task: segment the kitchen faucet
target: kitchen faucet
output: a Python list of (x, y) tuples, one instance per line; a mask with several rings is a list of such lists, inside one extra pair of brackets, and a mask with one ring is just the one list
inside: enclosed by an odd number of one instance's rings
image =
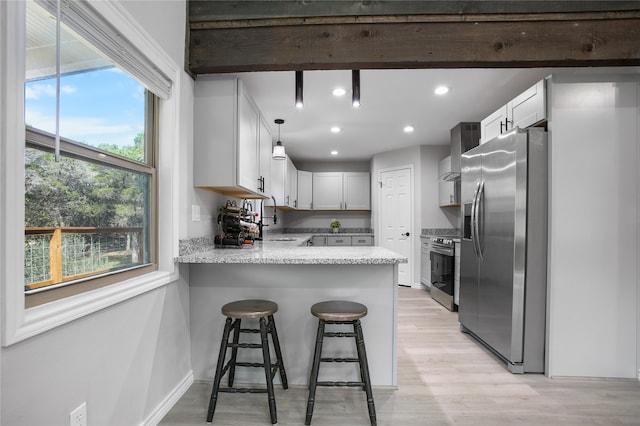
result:
[(259, 227), (259, 240), (263, 240), (263, 227), (268, 226), (270, 225), (268, 225), (263, 223), (264, 218), (272, 218), (273, 220), (273, 224), (277, 224), (276, 204), (276, 200), (274, 196), (270, 196), (273, 200), (274, 204), (273, 205), (273, 216), (263, 216), (264, 210), (264, 201), (261, 202), (261, 212), (260, 221), (258, 225)]

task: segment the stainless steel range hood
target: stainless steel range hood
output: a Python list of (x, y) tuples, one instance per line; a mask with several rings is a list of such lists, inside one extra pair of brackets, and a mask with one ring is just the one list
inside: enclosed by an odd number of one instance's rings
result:
[(450, 147), (451, 151), (451, 169), (439, 176), (439, 181), (455, 181), (460, 179), (461, 165), (461, 154), (479, 145), (480, 135), (480, 122), (461, 122), (451, 129)]

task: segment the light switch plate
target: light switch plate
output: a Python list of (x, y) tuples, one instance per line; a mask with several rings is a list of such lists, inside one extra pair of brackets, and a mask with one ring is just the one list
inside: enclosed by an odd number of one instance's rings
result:
[(70, 414), (70, 426), (87, 426), (87, 409), (86, 402), (83, 402), (80, 406), (73, 410)]
[(197, 222), (195, 221), (200, 221), (200, 206), (198, 205), (192, 205), (192, 221)]

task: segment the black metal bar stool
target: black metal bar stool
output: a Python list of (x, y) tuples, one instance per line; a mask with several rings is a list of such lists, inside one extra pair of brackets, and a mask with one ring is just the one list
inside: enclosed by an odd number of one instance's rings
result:
[[(227, 317), (223, 333), (220, 349), (208, 411), (207, 422), (212, 421), (219, 392), (236, 393), (267, 393), (271, 420), (272, 424), (277, 424), (277, 416), (275, 399), (273, 387), (273, 379), (279, 370), (283, 388), (288, 389), (286, 374), (273, 314), (278, 310), (277, 303), (265, 300), (242, 300), (225, 304), (221, 310), (223, 315)], [(259, 367), (264, 368), (266, 381), (266, 388), (233, 388), (236, 367)], [(239, 347), (244, 348), (262, 349), (263, 363), (236, 362)], [(240, 333), (260, 333), (262, 343), (239, 343)], [(249, 329), (241, 328), (241, 319), (259, 319), (259, 329)], [(268, 338), (270, 334), (276, 354), (276, 363), (271, 363)], [(228, 387), (220, 387), (221, 378), (228, 372)], [(231, 357), (225, 365), (227, 348), (231, 348)], [(231, 332), (233, 332), (232, 342), (228, 342)]]
[[(347, 301), (326, 301), (314, 304), (311, 308), (311, 313), (319, 319), (314, 356), (309, 383), (309, 395), (308, 399), (305, 424), (310, 426), (313, 413), (317, 386), (358, 387), (362, 388), (366, 393), (370, 421), (372, 426), (376, 426), (376, 417), (365, 346), (360, 319), (368, 314), (367, 307), (363, 304)], [(359, 364), (361, 382), (346, 382), (318, 381), (318, 373), (321, 362), (355, 362)], [(323, 337), (355, 337), (358, 358), (322, 358)], [(327, 324), (353, 324), (353, 332), (329, 332), (324, 329)]]

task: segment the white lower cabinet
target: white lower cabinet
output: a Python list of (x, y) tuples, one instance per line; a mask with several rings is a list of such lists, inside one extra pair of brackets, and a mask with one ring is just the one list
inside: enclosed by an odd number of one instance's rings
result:
[(349, 236), (327, 236), (327, 246), (351, 246), (351, 237)]
[(313, 236), (311, 239), (311, 245), (314, 246), (325, 246), (327, 245), (327, 241), (326, 236)]
[(421, 283), (427, 287), (427, 288), (431, 288), (430, 273), (431, 273), (430, 256), (430, 237), (422, 238), (421, 239), (421, 271), (420, 275), (421, 279)]
[(373, 236), (352, 236), (351, 239), (351, 245), (354, 246), (373, 246)]
[(372, 235), (353, 236), (347, 235), (333, 235), (329, 236), (319, 235), (312, 236), (308, 245), (313, 246), (373, 246), (374, 238)]

